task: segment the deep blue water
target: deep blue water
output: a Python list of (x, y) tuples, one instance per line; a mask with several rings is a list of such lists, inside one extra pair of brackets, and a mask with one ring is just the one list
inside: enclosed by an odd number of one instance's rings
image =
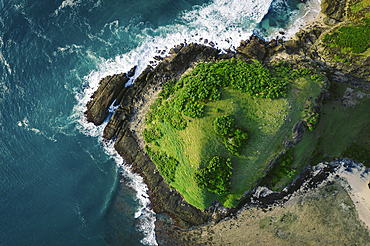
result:
[[(318, 10), (313, 7), (308, 8), (294, 0), (93, 0), (58, 0), (52, 1), (20, 0), (0, 0), (0, 221), (0, 245), (130, 245), (155, 244), (153, 233), (154, 216), (146, 206), (148, 200), (145, 194), (145, 187), (138, 177), (130, 173), (126, 166), (119, 166), (122, 162), (99, 137), (102, 129), (87, 123), (83, 116), (84, 106), (102, 77), (118, 72), (126, 72), (134, 65), (138, 65), (138, 71), (142, 70), (158, 50), (167, 50), (179, 42), (190, 42), (205, 38), (214, 41), (219, 48), (233, 47), (254, 32), (266, 38), (273, 37), (282, 29), (290, 36), (302, 22), (299, 17)], [(125, 176), (125, 182), (119, 183), (119, 172)]]

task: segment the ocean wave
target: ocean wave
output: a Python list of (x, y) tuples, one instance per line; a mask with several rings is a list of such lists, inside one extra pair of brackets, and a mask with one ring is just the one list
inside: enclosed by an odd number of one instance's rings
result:
[[(296, 14), (292, 17), (291, 21), (289, 22), (287, 26), (284, 30), (286, 32), (285, 37), (288, 38), (292, 38), (306, 23), (311, 21), (315, 19), (319, 14), (321, 9), (321, 0), (311, 0), (304, 4), (300, 4)], [(270, 35), (270, 39), (274, 37), (278, 31), (277, 29), (274, 34)]]
[(71, 8), (80, 4), (81, 2), (81, 0), (64, 0), (58, 8), (54, 11), (54, 15), (57, 16), (61, 10), (65, 9), (65, 8), (69, 7)]
[(5, 58), (1, 51), (3, 49), (4, 45), (4, 43), (2, 37), (0, 37), (0, 63), (1, 63), (5, 66), (8, 73), (8, 74), (12, 74), (12, 70), (10, 65)]

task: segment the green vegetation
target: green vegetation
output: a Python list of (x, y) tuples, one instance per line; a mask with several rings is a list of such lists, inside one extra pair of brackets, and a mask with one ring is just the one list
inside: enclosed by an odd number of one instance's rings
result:
[(229, 116), (230, 115), (224, 115), (226, 116), (221, 116), (216, 118), (214, 122), (214, 126), (216, 134), (222, 137), (223, 137), (223, 142), (225, 146), (229, 151), (232, 155), (239, 155), (240, 149), (242, 145), (247, 138), (248, 134), (240, 129), (235, 128), (234, 123), (234, 119)]
[[(357, 161), (362, 162), (369, 167), (368, 156), (370, 150), (369, 145), (369, 120), (370, 116), (369, 111), (370, 104), (369, 100), (363, 99), (354, 107), (343, 108), (341, 100), (327, 102), (321, 107), (320, 120), (317, 125), (315, 131), (305, 133), (301, 141), (295, 146), (294, 157), (294, 164), (297, 168), (298, 173), (307, 163), (315, 165), (322, 161), (326, 161), (334, 158), (343, 157), (350, 157)], [(342, 95), (348, 85), (339, 84), (332, 93), (335, 95)]]
[(209, 163), (207, 167), (199, 169), (195, 174), (195, 179), (199, 187), (202, 188), (206, 187), (209, 190), (217, 194), (221, 194), (227, 191), (231, 184), (230, 178), (232, 173), (232, 167), (230, 158), (226, 159), (219, 156), (215, 156)]
[(305, 109), (303, 113), (303, 121), (310, 131), (313, 131), (315, 128), (319, 120), (319, 114), (317, 106), (314, 100), (313, 101), (311, 96), (306, 102), (305, 105)]
[[(185, 75), (178, 81), (171, 81), (165, 84), (146, 117), (146, 129), (144, 135), (148, 146), (147, 151), (168, 183), (182, 194), (189, 203), (201, 209), (208, 207), (213, 201), (217, 200), (227, 207), (235, 206), (242, 195), (260, 178), (266, 175), (265, 170), (270, 160), (284, 149), (283, 140), (290, 136), (293, 125), (302, 118), (305, 103), (310, 95), (316, 99), (324, 85), (323, 80), (314, 70), (304, 67), (304, 63), (299, 66), (281, 62), (269, 68), (256, 61), (248, 63), (233, 59), (199, 64), (190, 72)], [(285, 174), (284, 179), (294, 179), (295, 172)], [(166, 158), (173, 162), (167, 169), (165, 162)]]
[(159, 139), (162, 135), (160, 131), (158, 129), (154, 128), (149, 128), (151, 129), (144, 129), (143, 134), (144, 140), (148, 143), (150, 143), (154, 141), (155, 140)]
[(280, 191), (282, 187), (275, 187), (278, 182), (285, 177), (287, 177), (290, 179), (295, 175), (296, 171), (293, 167), (293, 163), (294, 157), (293, 152), (293, 148), (290, 148), (281, 156), (275, 166), (270, 171), (263, 180), (261, 184), (270, 188), (271, 188), (276, 191)]
[(326, 44), (330, 46), (335, 46), (343, 48), (349, 48), (352, 52), (357, 54), (365, 52), (370, 46), (370, 18), (365, 18), (358, 22), (358, 23), (347, 26), (343, 26), (338, 29), (330, 34), (326, 34), (323, 41)]
[(370, 134), (369, 135), (370, 128), (370, 124), (368, 124), (362, 129), (358, 135), (351, 144), (347, 148), (344, 152), (343, 151), (342, 157), (350, 158), (358, 162), (359, 162), (363, 163), (366, 167), (370, 168)]
[(363, 17), (370, 17), (370, 12), (369, 14), (370, 6), (370, 0), (352, 0), (349, 7), (348, 12), (349, 17), (353, 19), (357, 19)]
[(153, 161), (156, 165), (160, 173), (168, 183), (173, 182), (175, 177), (176, 167), (177, 167), (179, 162), (174, 158), (170, 156), (168, 156), (165, 152), (159, 151), (154, 151), (147, 145), (145, 149), (146, 151), (151, 157)]

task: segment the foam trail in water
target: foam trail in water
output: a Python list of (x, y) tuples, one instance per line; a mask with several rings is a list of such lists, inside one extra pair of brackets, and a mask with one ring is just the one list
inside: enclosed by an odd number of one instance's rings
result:
[[(76, 95), (78, 102), (74, 110), (75, 112), (72, 118), (79, 122), (78, 126), (80, 131), (87, 135), (101, 138), (106, 122), (100, 126), (96, 126), (92, 123), (88, 123), (83, 115), (86, 110), (86, 104), (90, 99), (92, 94), (98, 87), (100, 80), (106, 76), (129, 71), (133, 66), (137, 65), (137, 71), (131, 82), (139, 75), (156, 55), (166, 56), (170, 48), (180, 43), (202, 42), (206, 39), (213, 42), (215, 47), (221, 49), (234, 49), (239, 45), (240, 41), (249, 37), (252, 33), (257, 24), (261, 21), (268, 11), (273, 0), (215, 0), (210, 4), (196, 7), (192, 10), (181, 14), (172, 25), (162, 26), (156, 29), (148, 28), (143, 28), (140, 33), (135, 36), (139, 41), (137, 48), (127, 53), (108, 60), (103, 60), (99, 67), (84, 78), (83, 90)], [(103, 145), (107, 153), (111, 155), (122, 169), (123, 175), (127, 177), (130, 181), (127, 185), (137, 190), (137, 198), (140, 204), (140, 207), (134, 216), (140, 220), (140, 225), (138, 229), (144, 233), (145, 237), (141, 242), (150, 245), (156, 245), (154, 230), (155, 214), (148, 207), (150, 201), (147, 194), (147, 188), (140, 176), (131, 172), (129, 167), (125, 165), (122, 159), (113, 148), (113, 143)], [(120, 28), (118, 24), (110, 28)], [(77, 3), (79, 2), (67, 1), (66, 3)], [(62, 3), (61, 7), (68, 5)]]
[(129, 182), (125, 184), (130, 187), (136, 191), (136, 198), (139, 203), (139, 207), (135, 215), (135, 219), (139, 219), (139, 225), (137, 229), (143, 233), (145, 237), (140, 241), (146, 245), (157, 245), (155, 237), (155, 222), (156, 220), (155, 213), (150, 209), (148, 207), (150, 203), (149, 197), (147, 193), (148, 189), (141, 176), (137, 174), (132, 172), (130, 166), (126, 164), (122, 157), (115, 151), (113, 140), (108, 142), (104, 142), (104, 149), (107, 154), (113, 157), (116, 162), (119, 166), (121, 175), (124, 176), (125, 180), (129, 180)]
[(55, 10), (54, 15), (57, 16), (61, 10), (67, 7), (70, 7), (71, 8), (81, 3), (81, 0), (64, 0), (58, 8), (58, 9)]

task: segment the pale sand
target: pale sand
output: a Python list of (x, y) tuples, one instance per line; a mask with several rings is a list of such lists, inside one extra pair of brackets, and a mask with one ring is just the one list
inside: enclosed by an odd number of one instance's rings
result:
[(353, 169), (352, 172), (345, 171), (345, 167), (341, 166), (336, 173), (345, 180), (349, 185), (346, 189), (352, 200), (355, 205), (357, 212), (358, 210), (359, 217), (368, 227), (370, 230), (370, 189), (368, 185), (370, 181), (370, 171), (360, 164), (359, 166)]

